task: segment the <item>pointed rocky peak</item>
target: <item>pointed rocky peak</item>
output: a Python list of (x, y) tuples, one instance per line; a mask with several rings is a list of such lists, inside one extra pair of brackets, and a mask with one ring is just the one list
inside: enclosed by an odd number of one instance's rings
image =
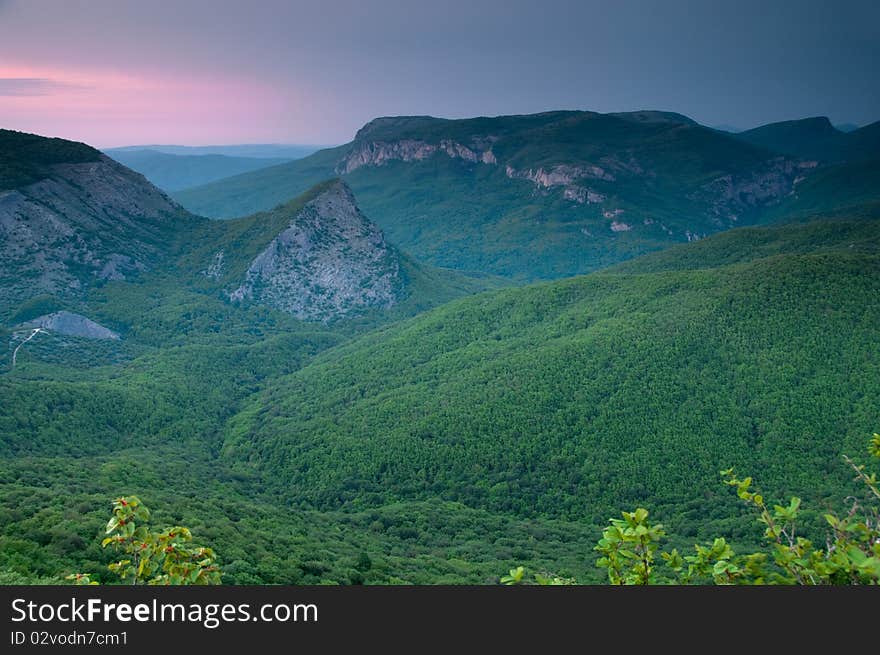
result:
[(325, 321), (374, 308), (386, 308), (396, 304), (402, 295), (404, 286), (399, 255), (386, 241), (380, 229), (365, 217), (358, 207), (351, 189), (343, 181), (336, 180), (324, 184), (308, 193), (311, 199), (303, 205), (293, 202), (279, 207), (271, 213), (291, 213), (285, 217), (286, 226), (251, 262), (240, 284), (227, 292), (232, 301), (249, 301), (271, 306), (305, 320)]

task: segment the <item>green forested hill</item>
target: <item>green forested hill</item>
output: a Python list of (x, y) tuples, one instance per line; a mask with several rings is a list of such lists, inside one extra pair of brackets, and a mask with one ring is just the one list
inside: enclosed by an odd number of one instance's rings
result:
[[(0, 136), (17, 146), (1, 155), (16, 175), (3, 178), (18, 186), (77, 172), (76, 193), (52, 200), (57, 216), (78, 218), (64, 226), (72, 241), (124, 244), (133, 252), (146, 251), (135, 238), (146, 232), (156, 247), (147, 263), (125, 276), (101, 276), (80, 269), (49, 289), (30, 283), (17, 261), (33, 261), (49, 270), (71, 263), (66, 249), (53, 243), (59, 229), (46, 229), (47, 245), (28, 240), (38, 222), (6, 205), (0, 208), (0, 222), (10, 227), (23, 222), (30, 230), (10, 229), (1, 235), (4, 246), (17, 257), (0, 274), (0, 340), (4, 344), (0, 366), (0, 583), (55, 580), (69, 570), (89, 569), (101, 574), (110, 555), (96, 546), (107, 501), (121, 493), (139, 493), (171, 521), (187, 522), (221, 544), (230, 582), (379, 582), (440, 580), (486, 582), (500, 565), (498, 545), (481, 542), (476, 527), (502, 519), (444, 503), (430, 509), (418, 504), (383, 508), (380, 513), (340, 517), (305, 511), (279, 515), (261, 481), (233, 473), (218, 460), (224, 422), (270, 380), (297, 370), (318, 353), (368, 330), (466, 294), (497, 286), (497, 280), (470, 277), (418, 263), (375, 235), (374, 244), (393, 255), (402, 289), (393, 308), (367, 308), (343, 320), (306, 322), (259, 302), (231, 302), (225, 291), (243, 278), (248, 267), (324, 190), (338, 188), (319, 218), (316, 210), (307, 217), (318, 226), (306, 236), (309, 249), (321, 246), (321, 239), (339, 237), (334, 264), (344, 270), (349, 252), (345, 237), (367, 225), (338, 184), (331, 181), (269, 212), (222, 223), (189, 216), (136, 174), (83, 145), (14, 133)], [(30, 330), (20, 324), (61, 310), (77, 313), (113, 330), (121, 339), (92, 339), (48, 330), (22, 345)], [(422, 533), (439, 534), (441, 518), (458, 526), (447, 543), (461, 554), (448, 562), (431, 553), (434, 544), (415, 543)], [(157, 229), (139, 209), (136, 192), (163, 200), (180, 216)], [(578, 531), (546, 523), (554, 542), (575, 539)], [(556, 561), (560, 550), (549, 544), (543, 548), (545, 561)], [(584, 570), (571, 549), (565, 558), (575, 570)], [(106, 201), (110, 187), (122, 210)], [(528, 527), (513, 530), (526, 541)], [(100, 165), (119, 175), (103, 176)]]
[(867, 434), (877, 429), (879, 398), (880, 223), (867, 207), (858, 215), (733, 231), (584, 277), (480, 294), (392, 324), (364, 321), (346, 326), (302, 323), (265, 307), (236, 307), (206, 293), (179, 287), (176, 276), (106, 284), (87, 295), (92, 315), (125, 334), (132, 351), (96, 367), (80, 342), (65, 347), (82, 350), (80, 369), (39, 349), (23, 352), (20, 366), (0, 377), (0, 580), (47, 579), (72, 570), (102, 571), (109, 555), (96, 546), (110, 496), (134, 493), (155, 509), (157, 522), (185, 523), (218, 550), (228, 583), (492, 582), (513, 563), (599, 582), (591, 548), (608, 516), (639, 503), (685, 540), (723, 534), (738, 544), (755, 543), (761, 532), (720, 481), (717, 471), (731, 465), (756, 477), (768, 499), (798, 493), (809, 508), (804, 529), (822, 536), (821, 514), (850, 492), (850, 473), (841, 462), (841, 454), (860, 455)]
[[(732, 465), (759, 476), (763, 487), (774, 494), (796, 493), (820, 503), (847, 488), (850, 474), (840, 460), (843, 453), (860, 453), (866, 434), (876, 427), (880, 388), (880, 363), (876, 346), (880, 339), (880, 257), (877, 249), (880, 221), (854, 226), (810, 224), (779, 229), (780, 255), (768, 247), (759, 259), (712, 268), (635, 273), (612, 272), (463, 299), (324, 353), (304, 369), (272, 384), (226, 426), (222, 460), (235, 471), (265, 477), (296, 501), (324, 509), (369, 507), (386, 503), (437, 497), (519, 517), (546, 516), (597, 523), (621, 506), (644, 505), (666, 520), (681, 523), (699, 505), (713, 518), (719, 469)], [(818, 251), (784, 246), (802, 230), (823, 233), (840, 226), (840, 249), (817, 240)], [(751, 249), (755, 232), (744, 230), (727, 234), (727, 252), (738, 234), (741, 248)], [(860, 248), (846, 246), (857, 232)]]
[(795, 216), (788, 222), (772, 226), (750, 227), (729, 231), (694, 243), (675, 246), (617, 265), (611, 270), (629, 273), (644, 273), (672, 270), (710, 268), (754, 261), (777, 255), (788, 255), (830, 253), (871, 256), (880, 251), (880, 231), (876, 222), (880, 219), (880, 204), (874, 203), (823, 215), (825, 220), (815, 220), (817, 215)]
[(794, 192), (778, 205), (767, 210), (763, 218), (764, 222), (784, 221), (795, 215), (813, 215), (819, 213), (838, 213), (844, 210), (858, 212), (866, 205), (875, 205), (880, 199), (880, 155), (874, 159), (867, 161), (846, 162), (822, 167), (798, 183)]

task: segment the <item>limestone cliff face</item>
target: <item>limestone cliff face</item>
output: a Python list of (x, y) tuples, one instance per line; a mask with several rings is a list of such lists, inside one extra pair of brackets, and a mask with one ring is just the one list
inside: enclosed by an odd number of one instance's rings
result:
[(542, 168), (518, 170), (510, 166), (506, 166), (506, 173), (509, 178), (528, 179), (540, 186), (547, 188), (557, 186), (568, 186), (582, 179), (592, 179), (613, 182), (616, 178), (603, 168), (595, 165), (576, 166), (572, 165), (559, 165), (546, 169)]
[(437, 144), (430, 143), (421, 140), (409, 139), (388, 142), (384, 141), (371, 141), (357, 142), (354, 148), (338, 165), (335, 171), (339, 174), (346, 174), (364, 166), (380, 166), (390, 161), (398, 161), (409, 162), (427, 159), (437, 153), (442, 153), (451, 158), (456, 158), (475, 163), (496, 164), (497, 160), (491, 149), (491, 137), (475, 141), (470, 147), (452, 140), (444, 139)]
[(804, 174), (817, 166), (817, 162), (796, 160), (780, 157), (768, 161), (762, 169), (739, 175), (728, 174), (711, 181), (692, 194), (690, 198), (707, 202), (711, 213), (724, 223), (737, 220), (740, 213), (759, 207), (776, 204), (794, 192), (796, 185), (804, 179)]
[(0, 296), (12, 302), (39, 293), (63, 294), (76, 291), (94, 281), (125, 279), (151, 267), (167, 247), (168, 235), (177, 222), (191, 217), (140, 175), (101, 155), (95, 162), (52, 165), (43, 179), (20, 188), (0, 191)]
[[(422, 116), (378, 118), (364, 126), (336, 166), (336, 174), (343, 175), (367, 166), (379, 167), (393, 161), (418, 162), (439, 155), (474, 163), (501, 167), (508, 180), (529, 180), (541, 195), (559, 197), (574, 204), (598, 205), (598, 211), (606, 211), (608, 199), (635, 188), (672, 190), (684, 199), (697, 203), (697, 211), (718, 227), (729, 226), (742, 214), (779, 202), (792, 192), (796, 184), (807, 176), (815, 163), (783, 157), (762, 161), (725, 141), (713, 142), (713, 148), (685, 159), (688, 169), (679, 176), (677, 171), (663, 166), (667, 154), (677, 161), (696, 143), (710, 140), (703, 129), (686, 117), (660, 112), (639, 112), (626, 114), (561, 116), (558, 124), (553, 122), (522, 134), (510, 129), (519, 117), (501, 117), (497, 119), (473, 119), (473, 131), (462, 130), (459, 123)], [(600, 139), (609, 139), (601, 145), (585, 140), (585, 149), (569, 151), (557, 131), (587, 125), (599, 119), (608, 122), (608, 134), (599, 133)], [(743, 166), (732, 164), (727, 175), (720, 175), (711, 158), (721, 151), (731, 151), (731, 162), (751, 157), (752, 161)], [(698, 169), (720, 176), (706, 183)], [(558, 163), (553, 161), (552, 146), (561, 148)], [(571, 142), (585, 138), (573, 128)], [(679, 184), (684, 179), (692, 186)], [(708, 152), (709, 160), (700, 159)]]
[(349, 188), (338, 180), (291, 216), (289, 224), (250, 264), (240, 285), (227, 293), (232, 301), (247, 300), (271, 306), (305, 320), (328, 320), (371, 308), (386, 308), (396, 304), (403, 292), (403, 279), (398, 255), (386, 242), (381, 231), (361, 213)]
[(585, 180), (597, 180), (613, 182), (616, 178), (603, 168), (595, 165), (576, 166), (570, 165), (558, 165), (546, 169), (542, 167), (532, 169), (518, 170), (507, 164), (505, 171), (508, 178), (529, 180), (539, 187), (547, 189), (558, 187), (563, 187), (563, 198), (582, 204), (586, 203), (591, 204), (603, 202), (607, 199), (605, 195), (579, 183)]

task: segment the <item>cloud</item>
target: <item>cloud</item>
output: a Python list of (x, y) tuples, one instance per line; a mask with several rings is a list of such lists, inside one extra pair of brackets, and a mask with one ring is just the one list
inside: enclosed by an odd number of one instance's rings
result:
[[(44, 96), (51, 95), (60, 91), (81, 88), (77, 85), (67, 83), (47, 78), (0, 78), (0, 97), (7, 96)], [(1, 9), (3, 0), (0, 0), (0, 7)]]

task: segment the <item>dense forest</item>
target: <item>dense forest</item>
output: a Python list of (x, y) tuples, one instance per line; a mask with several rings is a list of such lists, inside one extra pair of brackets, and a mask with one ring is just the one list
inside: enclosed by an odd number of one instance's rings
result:
[[(628, 507), (645, 506), (668, 527), (670, 544), (679, 548), (720, 534), (742, 549), (759, 545), (762, 533), (753, 516), (718, 480), (722, 467), (756, 473), (768, 495), (804, 497), (803, 529), (819, 541), (828, 529), (822, 515), (858, 489), (842, 456), (863, 453), (865, 436), (877, 430), (880, 272), (880, 225), (869, 207), (857, 216), (734, 231), (581, 278), (483, 293), (399, 321), (367, 316), (345, 325), (301, 323), (268, 308), (233, 306), (211, 295), (134, 283), (103, 284), (79, 301), (110, 328), (132, 324), (124, 340), (102, 342), (43, 334), (20, 350), (18, 366), (0, 377), (0, 581), (49, 582), (75, 571), (89, 571), (108, 583), (110, 554), (98, 545), (111, 498), (134, 493), (145, 501), (159, 524), (183, 524), (216, 550), (226, 583), (490, 583), (514, 564), (590, 583), (604, 580), (593, 549), (609, 517)], [(44, 297), (16, 308), (16, 321), (64, 305), (65, 301)]]

